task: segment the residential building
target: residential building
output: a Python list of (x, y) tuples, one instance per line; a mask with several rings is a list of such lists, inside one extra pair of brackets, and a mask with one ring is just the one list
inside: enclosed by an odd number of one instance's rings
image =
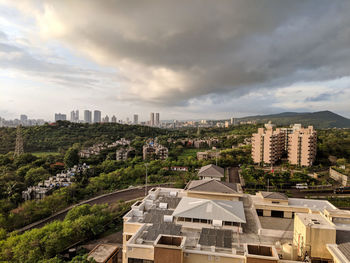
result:
[(164, 160), (168, 158), (168, 148), (161, 145), (160, 144), (151, 142), (152, 143), (147, 143), (147, 144), (143, 146), (143, 160), (147, 160), (146, 159), (150, 160), (157, 159)]
[(314, 162), (316, 157), (317, 147), (317, 134), (313, 127), (309, 126), (308, 128), (301, 128), (296, 130), (292, 133), (288, 135), (288, 160), (290, 164), (301, 166), (311, 166)]
[(133, 124), (138, 124), (138, 116), (139, 115), (135, 114), (133, 116)]
[(73, 122), (79, 122), (79, 110), (74, 110), (70, 112), (70, 121)]
[(92, 123), (92, 112), (88, 110), (84, 110), (84, 122), (87, 123)]
[(300, 124), (296, 124), (289, 128), (280, 128), (274, 129), (274, 125), (270, 123), (265, 124), (265, 128), (259, 128), (257, 133), (252, 134), (252, 158), (254, 163), (265, 164), (274, 164), (281, 159), (283, 154), (287, 154), (289, 163), (300, 166), (312, 166), (316, 156), (317, 138), (317, 134), (311, 125), (307, 128), (302, 128)]
[(113, 123), (117, 123), (117, 119), (115, 115), (113, 115), (111, 119), (112, 124)]
[(23, 114), (21, 115), (20, 116), (20, 120), (22, 124), (26, 124), (28, 120), (28, 116)]
[(122, 148), (116, 151), (116, 160), (119, 161), (125, 161), (129, 158), (131, 158), (135, 157), (135, 149), (132, 147), (128, 147), (130, 148)]
[(102, 122), (105, 123), (109, 123), (109, 117), (107, 114), (103, 119), (102, 117)]
[(159, 127), (160, 125), (160, 115), (161, 114), (157, 113), (155, 115), (155, 126)]
[(197, 180), (189, 183), (185, 189), (165, 188), (152, 188), (144, 199), (133, 204), (130, 211), (124, 216), (123, 241), (123, 263), (147, 262), (192, 263), (220, 262), (225, 263), (242, 263), (333, 262), (350, 262), (350, 212), (338, 209), (326, 200), (320, 200), (293, 198), (288, 198), (284, 194), (267, 192), (259, 193), (255, 195), (243, 194), (235, 185), (213, 180)]
[(231, 117), (230, 122), (231, 125), (235, 125), (235, 118), (233, 117)]
[(284, 138), (283, 133), (281, 133), (280, 129), (273, 130), (273, 126), (268, 125), (266, 129), (262, 128), (258, 128), (258, 132), (252, 135), (252, 158), (255, 163), (263, 163), (272, 165), (278, 161), (282, 156), (284, 148)]
[(97, 110), (94, 110), (94, 117), (93, 122), (96, 123), (101, 123), (101, 111)]
[(66, 114), (56, 113), (55, 114), (55, 122), (58, 121), (64, 121), (68, 118), (66, 118)]
[(149, 125), (153, 127), (155, 124), (155, 117), (153, 112), (151, 112), (150, 115), (150, 120)]
[(210, 164), (202, 167), (201, 168), (198, 173), (198, 177), (201, 179), (211, 179), (220, 180), (224, 178), (224, 169), (218, 166), (213, 164)]
[(209, 151), (198, 152), (196, 153), (197, 159), (198, 160), (210, 160), (217, 159), (221, 157), (221, 153), (216, 151), (208, 150)]

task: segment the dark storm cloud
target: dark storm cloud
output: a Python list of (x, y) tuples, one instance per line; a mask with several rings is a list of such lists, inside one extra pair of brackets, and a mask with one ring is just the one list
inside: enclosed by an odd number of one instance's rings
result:
[[(236, 1), (116, 1), (76, 1), (68, 2), (64, 1), (48, 2), (67, 31), (60, 37), (78, 47), (84, 45), (99, 54), (96, 58), (103, 56), (102, 63), (119, 67), (122, 61), (130, 61), (145, 69), (166, 68), (182, 77), (181, 87), (171, 89), (165, 84), (161, 93), (150, 98), (142, 98), (151, 102), (177, 104), (200, 95), (233, 93), (241, 95), (255, 88), (282, 86), (301, 81), (327, 80), (347, 76), (350, 65), (350, 1), (329, 1), (325, 0), (303, 1), (246, 0)], [(128, 72), (128, 78), (133, 80), (133, 72)], [(88, 53), (94, 58), (94, 52)]]
[(322, 93), (316, 96), (311, 97), (307, 97), (305, 100), (305, 102), (314, 102), (325, 101), (329, 101), (333, 99), (337, 96), (340, 95), (344, 94), (343, 90), (338, 92), (328, 92)]
[(203, 96), (241, 96), (254, 89), (286, 86), (299, 82), (318, 81), (334, 79), (349, 75), (350, 61), (350, 1), (306, 0), (283, 1), (279, 0), (239, 0), (233, 1), (191, 0), (175, 1), (171, 0), (129, 1), (106, 0), (102, 1), (88, 0), (60, 1), (46, 0), (39, 9), (38, 2), (34, 1), (32, 6), (36, 11), (37, 22), (47, 29), (47, 34), (64, 41), (80, 52), (84, 52), (102, 64), (116, 67), (124, 79), (122, 87), (125, 93), (123, 98), (138, 99), (145, 102), (166, 105), (186, 105), (190, 99)]

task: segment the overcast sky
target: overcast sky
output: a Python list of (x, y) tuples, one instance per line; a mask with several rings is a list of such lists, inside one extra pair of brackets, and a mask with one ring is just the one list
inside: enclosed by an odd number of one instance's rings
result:
[(210, 0), (151, 0), (147, 1), (131, 0), (22, 0), (0, 0), (0, 118), (16, 118), (24, 112), (31, 118), (43, 118), (51, 121), (55, 112), (69, 113), (72, 109), (100, 109), (103, 115), (116, 115), (118, 119), (124, 119), (138, 113), (141, 120), (147, 120), (150, 112), (161, 112), (161, 119), (215, 119), (292, 111), (304, 112), (328, 110), (350, 117), (350, 1), (324, 0), (295, 0), (291, 1), (267, 0), (214, 1)]

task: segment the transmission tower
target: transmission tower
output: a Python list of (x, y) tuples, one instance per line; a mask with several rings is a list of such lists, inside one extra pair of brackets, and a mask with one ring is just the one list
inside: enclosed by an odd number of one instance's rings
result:
[(15, 149), (14, 156), (18, 156), (24, 153), (23, 140), (22, 135), (21, 126), (19, 126), (17, 127), (16, 140), (16, 144)]

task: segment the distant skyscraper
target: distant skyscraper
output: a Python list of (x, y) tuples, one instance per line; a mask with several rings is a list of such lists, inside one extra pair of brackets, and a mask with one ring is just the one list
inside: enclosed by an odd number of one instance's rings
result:
[(160, 114), (158, 113), (156, 113), (155, 124), (156, 126), (160, 126)]
[(115, 115), (113, 115), (111, 119), (112, 124), (113, 123), (116, 123), (117, 121), (117, 119)]
[(150, 114), (150, 124), (149, 122), (150, 126), (154, 126), (155, 123), (154, 114), (152, 111)]
[(136, 114), (134, 114), (133, 119), (133, 124), (138, 124), (138, 115)]
[(74, 110), (70, 112), (70, 121), (72, 122), (76, 122), (75, 111)]
[(60, 121), (64, 121), (68, 118), (66, 118), (66, 114), (56, 113), (55, 114), (55, 122)]
[(27, 115), (22, 114), (21, 116), (20, 114), (20, 120), (22, 123), (23, 124), (27, 122), (28, 120), (28, 119)]
[(107, 114), (102, 120), (103, 123), (109, 123), (109, 117)]
[(84, 122), (87, 123), (92, 123), (92, 112), (88, 110), (85, 110), (84, 113)]
[(234, 125), (235, 123), (235, 121), (234, 117), (231, 117), (231, 125)]
[(95, 110), (94, 113), (94, 123), (100, 123), (101, 121), (101, 111), (97, 110)]
[(80, 117), (79, 116), (79, 110), (76, 110), (75, 113), (75, 122), (79, 122)]

